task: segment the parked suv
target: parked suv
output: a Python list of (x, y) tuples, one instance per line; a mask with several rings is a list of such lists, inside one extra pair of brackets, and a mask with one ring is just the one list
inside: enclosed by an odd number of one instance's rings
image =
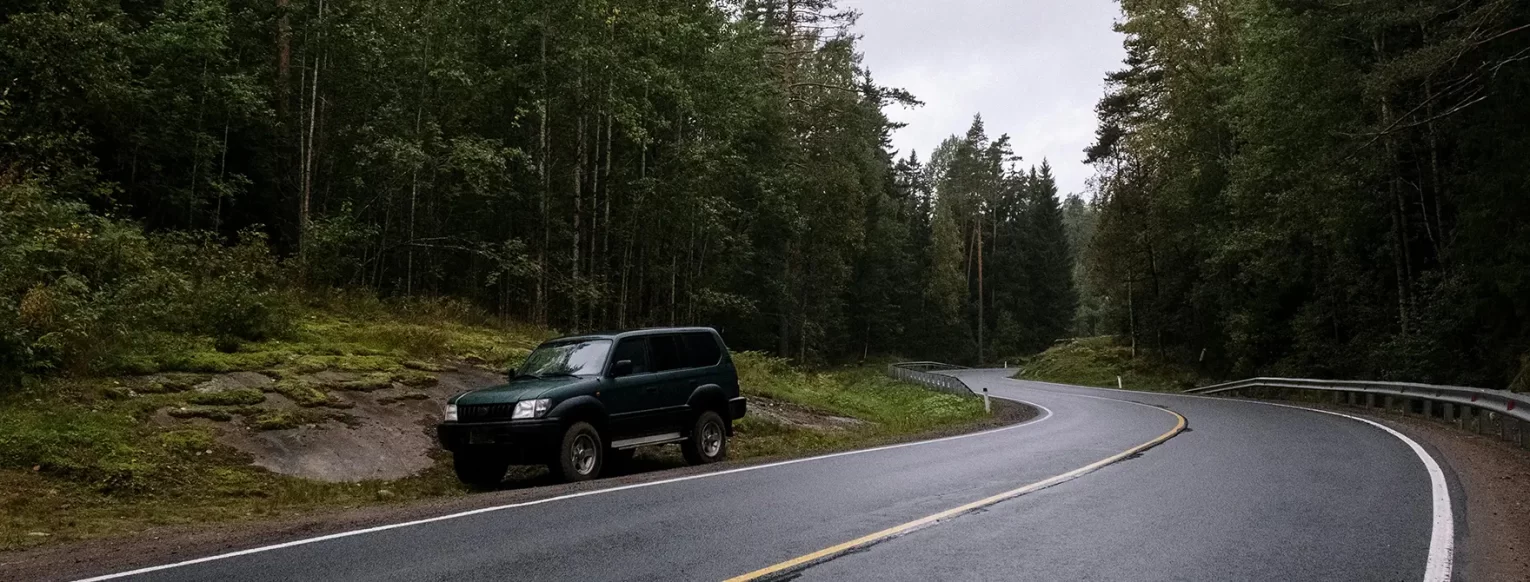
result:
[(670, 328), (567, 337), (546, 342), (533, 351), (506, 384), (456, 395), (447, 401), (444, 421), (436, 429), (442, 446), (453, 453), (455, 472), (462, 482), (482, 488), (499, 484), (510, 464), (546, 464), (554, 474), (571, 481), (594, 479), (606, 464), (626, 462), (636, 447), (680, 443), (686, 460), (695, 465), (724, 460), (733, 422), (746, 414), (746, 399), (740, 396), (736, 370), (717, 331), (707, 328)]

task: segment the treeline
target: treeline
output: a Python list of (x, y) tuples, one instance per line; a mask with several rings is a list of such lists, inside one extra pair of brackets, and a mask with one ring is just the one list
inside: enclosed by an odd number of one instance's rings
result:
[(1530, 106), (1530, 4), (1513, 0), (1431, 0), (1364, 2), (1122, 0), (1128, 55), (1124, 69), (1109, 76), (1096, 144), (1086, 153), (1098, 169), (1099, 224), (1089, 252), (1090, 283), (1111, 328), (1132, 339), (1134, 345), (1226, 375), (1287, 374), (1316, 377), (1397, 379), (1523, 389), (1530, 385), (1530, 196)]
[[(44, 369), (101, 360), (101, 348), (64, 347), (109, 339), (132, 345), (146, 329), (206, 334), (234, 344), (281, 334), (290, 289), (365, 289), (389, 297), (457, 297), (503, 317), (572, 331), (677, 324), (715, 324), (738, 348), (767, 349), (809, 361), (892, 352), (973, 362), (982, 354), (1025, 352), (1046, 345), (1070, 325), (1073, 298), (1055, 186), (1047, 169), (1020, 172), (1003, 139), (991, 142), (980, 129), (951, 141), (926, 165), (890, 153), (885, 107), (918, 105), (911, 94), (878, 85), (861, 65), (852, 28), (857, 15), (826, 0), (732, 0), (706, 3), (653, 0), (154, 0), (18, 0), (0, 7), (0, 333), (0, 368)], [(218, 303), (243, 316), (214, 325), (184, 300), (216, 284)], [(134, 302), (161, 288), (154, 320)], [(197, 257), (172, 264), (158, 259), (167, 255)]]

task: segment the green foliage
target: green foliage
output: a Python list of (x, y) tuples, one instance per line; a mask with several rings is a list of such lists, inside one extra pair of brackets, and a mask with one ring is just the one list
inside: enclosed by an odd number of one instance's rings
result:
[(294, 429), (305, 425), (321, 423), (328, 417), (309, 410), (274, 410), (264, 412), (254, 416), (250, 422), (250, 426), (257, 430), (265, 431)]
[[(729, 0), (715, 3), (549, 2), (294, 1), (289, 7), (200, 0), (141, 4), (86, 0), (17, 5), (0, 22), (0, 67), (8, 79), (0, 98), (0, 189), (26, 191), (46, 220), (0, 214), (55, 250), (0, 261), (49, 271), (16, 278), (0, 297), (0, 369), (37, 373), (66, 368), (131, 371), (248, 369), (248, 345), (294, 333), (289, 290), (409, 298), (440, 296), (492, 310), (494, 317), (573, 331), (695, 323), (728, 329), (732, 344), (812, 361), (951, 345), (994, 321), (970, 322), (973, 293), (962, 290), (969, 236), (981, 203), (936, 211), (931, 180), (917, 185), (918, 160), (898, 170), (886, 145), (895, 125), (882, 109), (918, 104), (906, 91), (879, 86), (860, 63), (853, 13), (830, 0)], [(381, 351), (427, 354), (445, 338), (405, 322), (353, 340)], [(939, 179), (992, 190), (999, 148)], [(203, 335), (227, 358), (205, 356), (165, 362), (174, 342), (149, 332)], [(487, 367), (514, 363), (530, 348), (460, 337)], [(939, 337), (925, 341), (907, 324), (933, 301), (944, 320)]]
[(1097, 142), (1088, 153), (1099, 169), (1098, 225), (1088, 255), (1089, 291), (1107, 330), (1129, 336), (1159, 357), (1184, 361), (1206, 359), (1219, 375), (1277, 374), (1438, 382), (1501, 387), (1514, 384), (1530, 339), (1530, 280), (1525, 277), (1530, 248), (1516, 230), (1530, 215), (1524, 196), (1530, 138), (1512, 129), (1529, 122), (1530, 62), (1521, 57), (1529, 6), (1508, 0), (1363, 4), (1296, 4), (1260, 0), (1208, 3), (1173, 0), (1125, 1), (1126, 69), (1109, 75)]
[(211, 376), (194, 374), (171, 374), (152, 379), (146, 383), (135, 388), (136, 392), (146, 394), (160, 394), (184, 392), (208, 380)]
[(981, 399), (942, 393), (888, 379), (878, 368), (855, 368), (826, 372), (807, 372), (793, 367), (785, 360), (754, 352), (743, 352), (734, 355), (741, 386), (744, 392), (873, 423), (874, 431), (902, 434), (915, 433), (953, 424), (975, 421), (985, 416)]
[(226, 422), (232, 420), (233, 415), (230, 411), (217, 408), (194, 406), (192, 407), (182, 407), (170, 409), (167, 413), (174, 418), (188, 419), (193, 418), (200, 418), (220, 422)]
[(1078, 385), (1114, 388), (1119, 385), (1134, 390), (1165, 391), (1179, 391), (1197, 386), (1200, 378), (1193, 370), (1145, 355), (1133, 356), (1129, 346), (1123, 346), (1114, 337), (1094, 337), (1070, 340), (1017, 363), (1020, 370), (1014, 378)]
[(290, 399), (300, 406), (304, 407), (331, 406), (337, 403), (337, 399), (326, 392), (318, 385), (310, 381), (291, 378), (284, 378), (277, 381), (274, 387), (274, 391)]
[(220, 406), (233, 406), (258, 404), (265, 401), (265, 395), (259, 390), (247, 388), (241, 388), (215, 392), (204, 392), (191, 394), (185, 398), (188, 403), (197, 405)]
[(59, 370), (124, 369), (141, 372), (155, 371), (138, 356), (145, 348), (184, 341), (185, 335), (261, 340), (289, 332), (293, 305), (280, 290), (282, 272), (259, 233), (245, 233), (237, 244), (225, 245), (207, 235), (173, 234), (146, 236), (135, 224), (94, 215), (82, 204), (60, 200), (46, 181), (22, 179), (0, 167), (0, 331), (0, 374), (8, 378)]

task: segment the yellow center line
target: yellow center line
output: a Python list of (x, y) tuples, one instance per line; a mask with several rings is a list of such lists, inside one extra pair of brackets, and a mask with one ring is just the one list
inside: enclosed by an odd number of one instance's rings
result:
[(1185, 429), (1187, 421), (1181, 414), (1165, 409), (1160, 409), (1177, 417), (1176, 427), (1151, 440), (1120, 453), (1078, 469), (922, 518), (886, 529), (729, 579), (724, 582), (745, 582), (798, 569), (914, 530), (937, 522), (1067, 481), (1119, 461), (1169, 440)]

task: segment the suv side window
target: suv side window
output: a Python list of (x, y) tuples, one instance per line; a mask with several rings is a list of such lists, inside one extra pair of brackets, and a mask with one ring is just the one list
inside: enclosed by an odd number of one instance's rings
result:
[(660, 372), (688, 367), (684, 356), (685, 350), (679, 336), (673, 335), (662, 335), (658, 336), (649, 336), (649, 341), (653, 358), (653, 372)]
[(721, 359), (721, 350), (716, 339), (711, 333), (696, 332), (683, 334), (686, 351), (685, 358), (689, 367), (709, 367), (717, 365)]
[(641, 374), (653, 371), (649, 363), (647, 338), (626, 338), (618, 343), (611, 361), (615, 362), (623, 360), (630, 360), (633, 365), (633, 374)]

